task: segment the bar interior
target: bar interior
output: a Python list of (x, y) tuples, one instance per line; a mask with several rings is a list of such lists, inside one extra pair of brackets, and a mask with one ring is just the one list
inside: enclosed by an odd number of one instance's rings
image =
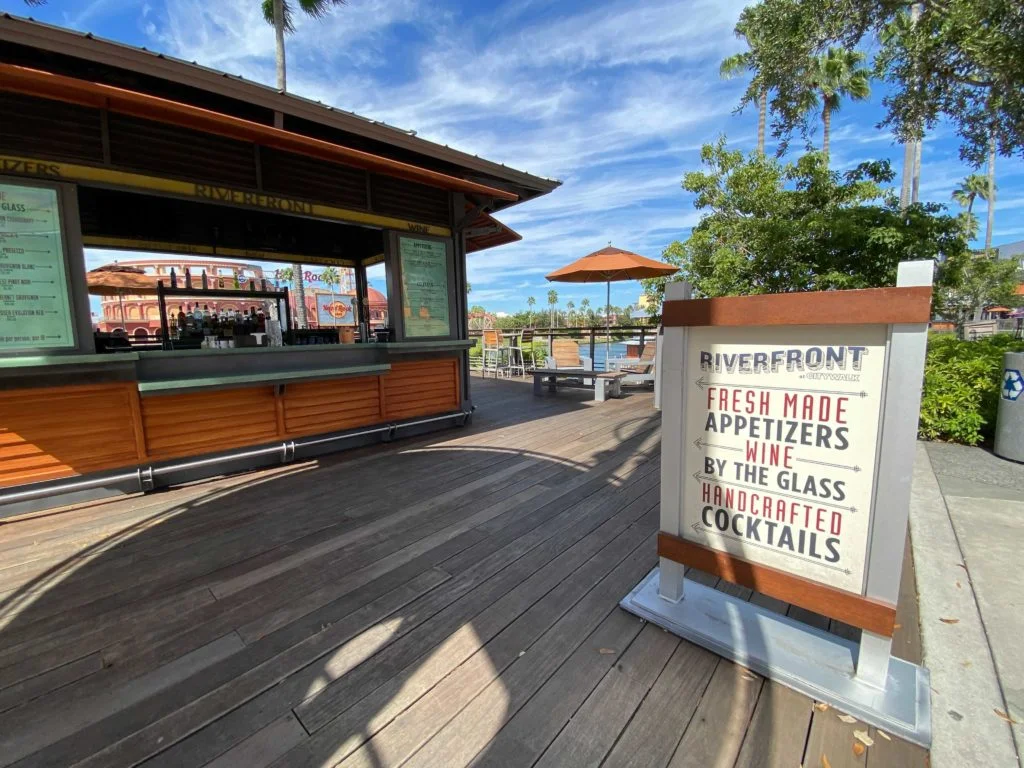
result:
[(472, 412), (468, 359), (466, 254), (520, 239), (491, 214), (554, 190), (558, 183), (427, 141), (400, 129), (183, 61), (26, 20), (0, 15), (0, 112), (10, 118), (0, 122), (0, 517), (277, 463), (467, 422)]

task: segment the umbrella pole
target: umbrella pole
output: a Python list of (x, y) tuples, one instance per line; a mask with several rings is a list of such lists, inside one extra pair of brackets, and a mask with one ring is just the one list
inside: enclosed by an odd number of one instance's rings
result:
[(609, 371), (610, 349), (610, 279), (606, 283), (606, 358), (604, 366), (605, 372)]

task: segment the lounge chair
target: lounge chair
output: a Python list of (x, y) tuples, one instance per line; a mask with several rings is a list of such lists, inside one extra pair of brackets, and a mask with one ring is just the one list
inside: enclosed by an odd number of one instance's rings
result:
[(657, 339), (651, 339), (644, 347), (639, 359), (631, 358), (618, 358), (608, 359), (607, 371), (616, 371), (627, 374), (626, 378), (621, 382), (625, 385), (637, 385), (654, 384), (655, 378)]
[[(571, 339), (553, 339), (551, 345), (550, 353), (545, 360), (545, 368), (561, 370), (577, 370), (581, 372), (594, 372), (593, 359), (580, 357), (579, 345)], [(593, 380), (588, 378), (582, 382), (589, 387), (593, 384)]]

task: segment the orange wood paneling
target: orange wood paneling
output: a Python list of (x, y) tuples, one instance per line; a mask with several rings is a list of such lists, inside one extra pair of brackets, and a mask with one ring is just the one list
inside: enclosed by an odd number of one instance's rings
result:
[(895, 629), (896, 606), (837, 589), (766, 566), (755, 564), (721, 551), (711, 549), (663, 532), (658, 535), (658, 555), (806, 609), (891, 638)]
[(392, 364), (391, 371), (382, 376), (386, 411), (385, 417), (389, 419), (406, 419), (418, 416), (439, 414), (458, 409), (459, 404), (458, 359), (452, 358)]
[(277, 422), (274, 386), (264, 386), (186, 394), (154, 396), (141, 399), (141, 407), (147, 450), (151, 459), (160, 460), (220, 451), (270, 442), (279, 437)]
[(856, 290), (774, 294), (703, 299), (666, 301), (663, 306), (663, 325), (667, 327), (684, 326), (749, 326), (891, 324), (928, 323), (931, 313), (931, 287), (894, 287)]
[(377, 376), (302, 383), (286, 385), (283, 397), (284, 429), (288, 436), (306, 435), (336, 431), (379, 423), (383, 420), (381, 410)]
[(134, 402), (137, 395), (134, 383), (111, 383), (96, 385), (0, 391), (0, 486), (9, 486), (55, 479), (132, 465), (141, 461)]

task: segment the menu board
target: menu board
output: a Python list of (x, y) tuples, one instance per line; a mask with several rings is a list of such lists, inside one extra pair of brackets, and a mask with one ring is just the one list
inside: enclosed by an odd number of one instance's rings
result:
[(448, 337), (450, 333), (447, 251), (445, 242), (404, 237), (399, 237), (399, 248), (402, 283), (403, 319), (406, 337)]
[(0, 352), (28, 349), (74, 347), (75, 343), (61, 231), (60, 213), (57, 192), (53, 189), (2, 183), (0, 187)]
[(886, 337), (885, 326), (800, 326), (792, 327), (692, 327), (684, 366), (687, 406), (683, 422), (686, 497), (682, 506), (682, 535), (693, 542), (846, 591), (862, 594), (874, 488)]

